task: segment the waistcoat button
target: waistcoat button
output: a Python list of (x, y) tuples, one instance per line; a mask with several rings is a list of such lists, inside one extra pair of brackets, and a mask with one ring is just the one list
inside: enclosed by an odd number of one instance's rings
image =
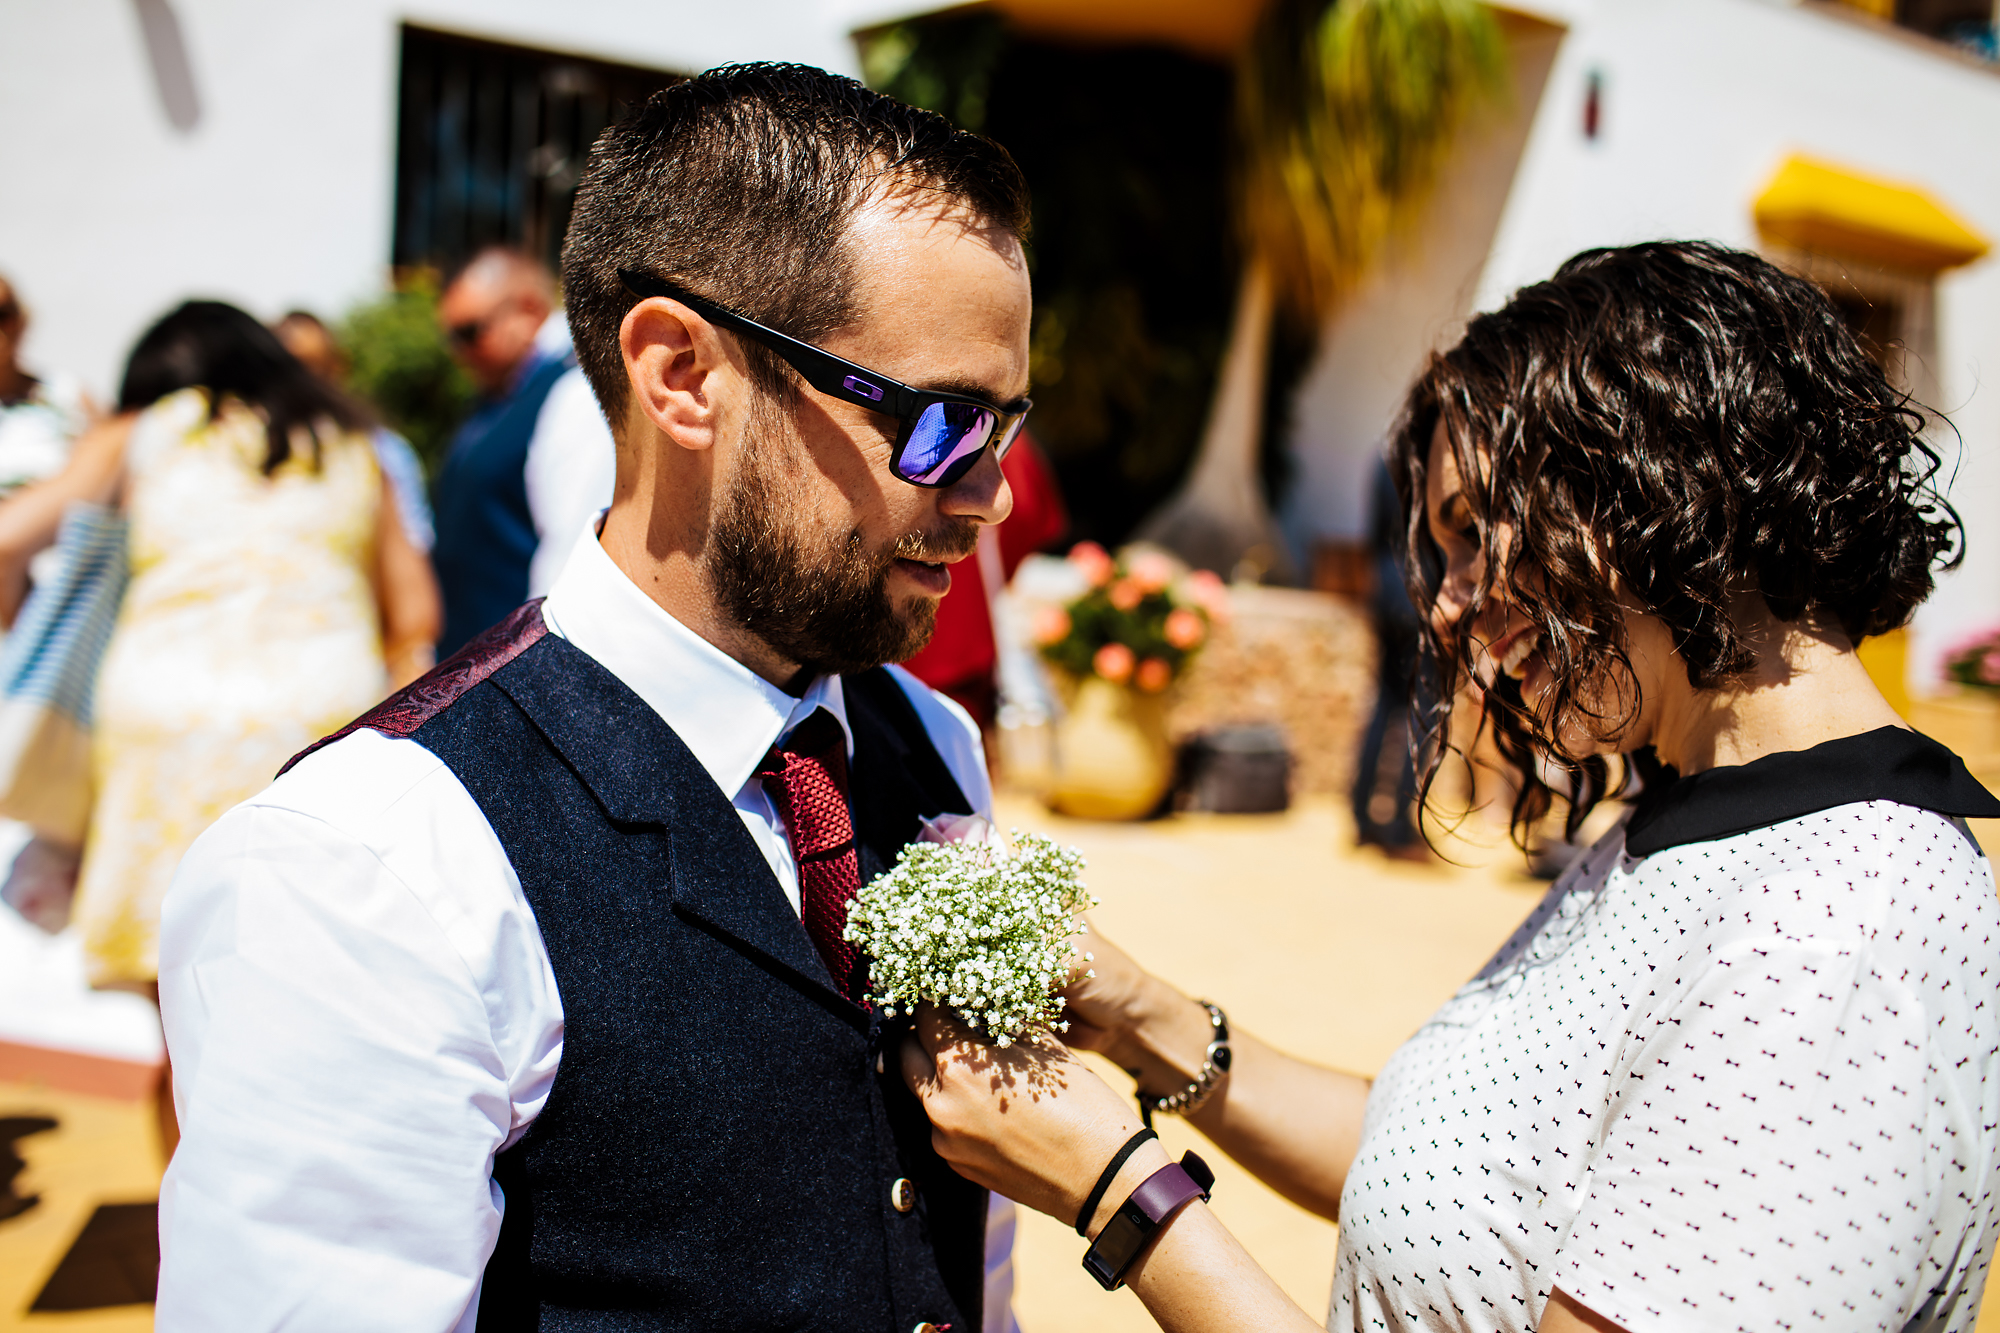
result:
[(916, 1205), (916, 1187), (909, 1178), (897, 1178), (891, 1186), (891, 1202), (896, 1211), (907, 1214), (913, 1210)]

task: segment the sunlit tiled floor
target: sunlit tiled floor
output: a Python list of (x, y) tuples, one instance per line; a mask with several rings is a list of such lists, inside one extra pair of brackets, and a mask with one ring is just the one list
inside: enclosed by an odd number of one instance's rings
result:
[[(1085, 849), (1091, 886), (1104, 901), (1094, 916), (1100, 929), (1181, 987), (1224, 1004), (1235, 1024), (1304, 1056), (1365, 1073), (1374, 1071), (1525, 915), (1545, 886), (1518, 874), (1505, 853), (1466, 853), (1484, 867), (1410, 866), (1351, 849), (1345, 817), (1324, 800), (1276, 817), (1197, 816), (1137, 825), (1086, 824), (1056, 819), (1026, 800), (1006, 799), (1002, 822), (1048, 832)], [(147, 1107), (0, 1084), (0, 1117), (39, 1113), (59, 1118), (61, 1129), (19, 1141), (28, 1166), (16, 1188), (43, 1196), (39, 1206), (0, 1225), (0, 1333), (138, 1333), (152, 1325), (146, 1306), (67, 1314), (24, 1313), (98, 1203), (150, 1200), (156, 1191), (158, 1165)], [(1105, 1294), (1079, 1269), (1080, 1243), (1069, 1228), (1044, 1217), (1024, 1217), (1018, 1252), (1018, 1309), (1025, 1333), (1137, 1333), (1153, 1326), (1129, 1292)], [(1333, 1226), (1302, 1212), (1221, 1160), (1214, 1208), (1287, 1290), (1316, 1316), (1326, 1307), (1336, 1235)], [(1170, 1119), (1163, 1135), (1175, 1154), (1198, 1140)], [(1980, 1321), (1987, 1333), (2000, 1333), (2000, 1292)], [(1987, 846), (2000, 846), (2000, 828), (1979, 830)]]
[(19, 1139), (14, 1146), (28, 1166), (14, 1184), (18, 1195), (40, 1195), (38, 1205), (0, 1224), (0, 1329), (8, 1333), (144, 1333), (153, 1326), (149, 1306), (122, 1306), (104, 1310), (28, 1314), (28, 1309), (99, 1204), (144, 1202), (156, 1198), (160, 1165), (151, 1108), (147, 1104), (76, 1095), (20, 1084), (0, 1084), (0, 1118), (41, 1114), (59, 1121), (57, 1129)]

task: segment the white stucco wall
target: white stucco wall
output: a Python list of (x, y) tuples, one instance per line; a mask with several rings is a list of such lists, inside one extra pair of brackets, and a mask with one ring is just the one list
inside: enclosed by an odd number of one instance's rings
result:
[(1471, 128), (1441, 173), (1433, 202), (1418, 233), (1396, 245), (1379, 271), (1353, 295), (1325, 331), (1317, 356), (1294, 398), (1294, 482), (1280, 519), (1305, 558), (1317, 539), (1357, 540), (1365, 536), (1369, 469), (1409, 382), (1429, 351), (1455, 339), (1477, 297), (1496, 235), (1565, 32), (1562, 28), (1541, 22), (1509, 24), (1510, 86), (1506, 98)]
[[(1478, 263), (1470, 307), (1489, 309), (1581, 248), (1659, 238), (1705, 238), (1754, 249), (1753, 200), (1788, 153), (1801, 152), (1925, 187), (1987, 237), (2000, 240), (2000, 172), (1993, 169), (1993, 142), (2000, 129), (2000, 74), (1855, 21), (1768, 0), (1577, 0), (1483, 264), (1446, 244), (1407, 260), (1393, 291), (1374, 293), (1335, 319), (1300, 403), (1293, 442), (1305, 486), (1287, 509), (1288, 528), (1300, 542), (1360, 537), (1360, 500), (1347, 489), (1385, 429), (1401, 390), (1432, 343), (1415, 330), (1449, 336), (1466, 307), (1450, 308), (1466, 269)], [(1968, 522), (1969, 548), (1965, 568), (1945, 578), (1918, 620), (1912, 673), (1926, 682), (1942, 643), (1973, 627), (2000, 622), (2000, 258), (1944, 274), (1938, 285), (1937, 398), (1964, 438), (1950, 495)], [(1602, 77), (1601, 129), (1594, 142), (1582, 133), (1585, 82), (1593, 70)]]
[(137, 0), (0, 0), (0, 257), (0, 270), (17, 284), (34, 320), (25, 354), (31, 365), (81, 375), (100, 396), (112, 392), (129, 344), (150, 320), (187, 296), (219, 296), (268, 318), (295, 304), (333, 314), (380, 287), (386, 275), (393, 211), (399, 25), (403, 22), (640, 65), (687, 72), (738, 59), (796, 60), (857, 73), (849, 32), (858, 0), (563, 0), (336, 0), (168, 0), (185, 42), (201, 115), (188, 132), (169, 124), (148, 61)]

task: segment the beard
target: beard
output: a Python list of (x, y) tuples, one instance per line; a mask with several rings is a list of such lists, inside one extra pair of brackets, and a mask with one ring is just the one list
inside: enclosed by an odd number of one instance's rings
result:
[(810, 474), (811, 461), (783, 414), (762, 403), (746, 429), (744, 451), (712, 527), (709, 566), (718, 597), (732, 617), (785, 658), (819, 674), (850, 674), (911, 657), (928, 642), (935, 628), (937, 599), (911, 595), (898, 606), (886, 583), (897, 558), (949, 564), (973, 553), (979, 525), (970, 520), (948, 520), (936, 533), (909, 532), (872, 551), (857, 528), (842, 534), (828, 531), (796, 479)]

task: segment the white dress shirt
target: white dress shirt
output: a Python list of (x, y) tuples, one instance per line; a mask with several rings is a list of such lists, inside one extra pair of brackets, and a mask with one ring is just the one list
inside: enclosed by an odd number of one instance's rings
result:
[[(162, 1263), (156, 1317), (159, 1330), (473, 1330), (482, 1273), (498, 1233), (504, 1201), (491, 1179), (492, 1156), (519, 1138), (541, 1111), (562, 1056), (563, 1002), (534, 917), (497, 837), (454, 773), (418, 743), (361, 730), (317, 752), (202, 834), (182, 863), (163, 907), (160, 990), (183, 1137), (161, 1187)], [(797, 874), (782, 823), (753, 774), (767, 750), (820, 706), (847, 726), (839, 678), (821, 679), (800, 699), (775, 688), (674, 620), (637, 588), (586, 533), (542, 610), (550, 629), (596, 659), (666, 719), (732, 803), (796, 908)], [(959, 708), (898, 670), (895, 674), (973, 810), (990, 815), (992, 800), (976, 727)], [(1010, 1330), (1012, 1207), (997, 1199), (988, 1224), (987, 1331)]]
[(611, 502), (616, 470), (615, 445), (606, 420), (582, 369), (573, 366), (553, 384), (537, 417), (524, 466), (525, 496), (539, 542), (529, 567), (528, 597), (546, 596), (563, 570), (579, 536)]

